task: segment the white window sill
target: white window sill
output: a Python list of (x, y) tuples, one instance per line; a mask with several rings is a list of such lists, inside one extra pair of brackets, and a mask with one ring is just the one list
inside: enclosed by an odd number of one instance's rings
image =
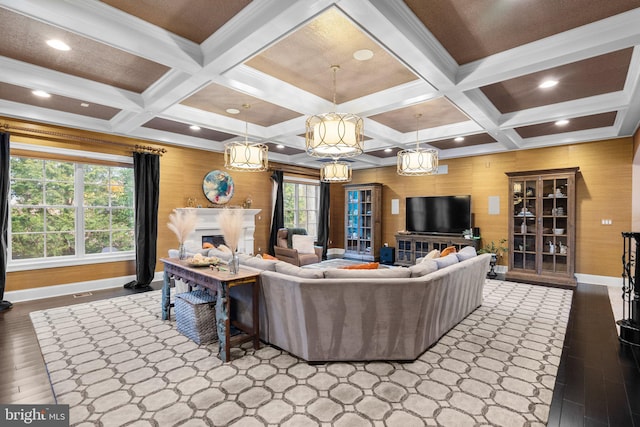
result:
[(33, 270), (73, 266), (125, 261), (136, 260), (135, 252), (123, 252), (112, 254), (99, 254), (86, 256), (82, 258), (71, 257), (55, 259), (33, 259), (27, 260), (9, 261), (7, 267), (7, 272), (12, 272)]

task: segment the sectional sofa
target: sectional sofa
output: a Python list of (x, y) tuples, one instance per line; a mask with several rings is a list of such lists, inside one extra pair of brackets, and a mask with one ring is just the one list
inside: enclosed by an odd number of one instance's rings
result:
[[(453, 327), (482, 304), (482, 291), (491, 256), (487, 254), (477, 255), (472, 248), (442, 258), (428, 261), (409, 267), (399, 267), (371, 270), (309, 269), (297, 267), (284, 262), (259, 259), (242, 255), (240, 261), (244, 266), (261, 270), (261, 336), (264, 341), (310, 362), (374, 360), (414, 360)], [(249, 311), (249, 295), (242, 295), (241, 287), (237, 287), (238, 294), (233, 296), (238, 300), (236, 315), (242, 319)]]

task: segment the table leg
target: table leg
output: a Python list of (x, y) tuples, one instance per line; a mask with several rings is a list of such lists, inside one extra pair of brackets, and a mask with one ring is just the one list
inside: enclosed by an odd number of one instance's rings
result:
[(165, 267), (164, 274), (164, 279), (162, 291), (162, 300), (161, 304), (162, 316), (162, 320), (169, 320), (170, 318), (170, 276), (167, 271)]
[(226, 362), (230, 361), (230, 343), (229, 298), (227, 294), (227, 288), (220, 281), (217, 285), (216, 314), (216, 321), (219, 344), (219, 357), (222, 361)]

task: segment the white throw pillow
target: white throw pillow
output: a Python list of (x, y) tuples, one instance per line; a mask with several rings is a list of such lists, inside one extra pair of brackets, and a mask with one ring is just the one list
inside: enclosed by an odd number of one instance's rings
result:
[(311, 254), (315, 253), (314, 246), (314, 237), (309, 235), (299, 235), (297, 234), (292, 236), (292, 245), (293, 249), (297, 249), (299, 253), (304, 254)]
[(430, 260), (435, 259), (440, 257), (440, 251), (436, 249), (435, 249), (431, 251), (422, 259), (422, 262), (426, 262)]

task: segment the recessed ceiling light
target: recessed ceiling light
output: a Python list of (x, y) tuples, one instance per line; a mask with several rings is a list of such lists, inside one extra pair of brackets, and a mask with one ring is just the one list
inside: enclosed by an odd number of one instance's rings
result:
[(82, 107), (86, 108), (90, 106), (90, 104), (83, 102), (79, 105)]
[(464, 141), (465, 138), (463, 137), (457, 137), (453, 140), (456, 142), (460, 142)]
[(231, 114), (235, 115), (240, 113), (240, 110), (239, 110), (235, 108), (229, 108), (225, 111), (229, 114)]
[(544, 89), (553, 87), (557, 85), (558, 83), (558, 81), (556, 80), (550, 79), (543, 81), (538, 87)]
[(360, 49), (362, 50), (355, 51), (353, 54), (354, 59), (361, 61), (363, 61), (370, 60), (374, 55), (372, 51), (368, 49)]
[(385, 147), (384, 152), (388, 152), (387, 153), (392, 151), (392, 149), (390, 148), (386, 148)]
[(570, 121), (566, 119), (562, 119), (555, 122), (555, 125), (560, 126), (564, 126), (568, 124), (569, 122)]
[(60, 40), (55, 39), (51, 39), (46, 41), (47, 44), (51, 47), (58, 50), (63, 51), (67, 51), (71, 50), (70, 46), (64, 42)]
[(199, 131), (201, 128), (199, 126), (195, 125), (191, 125), (190, 128), (191, 130), (195, 131)]
[(283, 144), (277, 144), (277, 146), (275, 146), (279, 149), (281, 149), (285, 148)]
[(33, 90), (32, 93), (33, 95), (44, 98), (48, 98), (52, 96), (48, 93), (44, 91), (40, 90)]

